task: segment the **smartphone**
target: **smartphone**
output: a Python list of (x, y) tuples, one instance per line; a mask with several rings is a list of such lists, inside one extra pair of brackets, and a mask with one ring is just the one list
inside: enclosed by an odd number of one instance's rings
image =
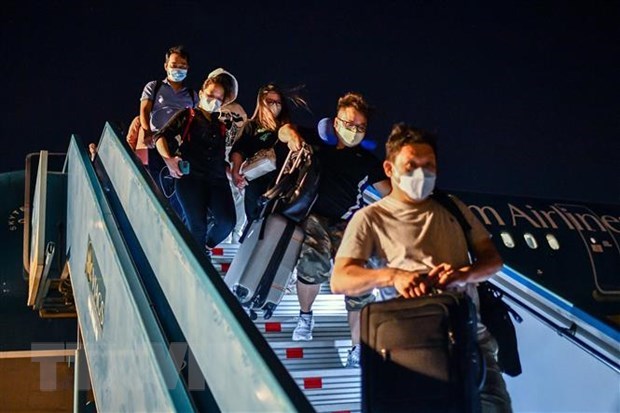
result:
[(190, 173), (190, 165), (188, 161), (180, 160), (178, 164), (180, 170), (182, 174), (187, 175)]

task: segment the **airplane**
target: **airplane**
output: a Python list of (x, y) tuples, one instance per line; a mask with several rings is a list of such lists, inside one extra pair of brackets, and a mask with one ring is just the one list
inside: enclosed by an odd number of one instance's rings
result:
[[(294, 292), (288, 293), (270, 318), (251, 320), (222, 280), (239, 245), (228, 241), (214, 249), (212, 261), (207, 260), (114, 126), (106, 123), (93, 158), (81, 138), (72, 135), (66, 154), (52, 154), (44, 151), (28, 156), (25, 170), (0, 175), (7, 228), (3, 235), (5, 269), (0, 269), (4, 331), (0, 344), (0, 363), (14, 362), (24, 383), (37, 382), (43, 373), (56, 387), (70, 379), (74, 384), (65, 403), (76, 411), (291, 411), (350, 412), (361, 411), (360, 369), (345, 369), (346, 351), (351, 345), (342, 296), (332, 294), (325, 285), (315, 305), (316, 325), (313, 342), (292, 342), (290, 338), (299, 308)], [(620, 206), (556, 200), (454, 191), (448, 191), (462, 200), (487, 228), (506, 264), (491, 280), (504, 293), (504, 299), (524, 320), (515, 324), (524, 373), (506, 379), (515, 411), (616, 411), (620, 410)], [(15, 390), (12, 402), (18, 405), (33, 391), (30, 387)], [(367, 204), (378, 198), (370, 189), (363, 194)], [(40, 384), (41, 398), (57, 393)]]

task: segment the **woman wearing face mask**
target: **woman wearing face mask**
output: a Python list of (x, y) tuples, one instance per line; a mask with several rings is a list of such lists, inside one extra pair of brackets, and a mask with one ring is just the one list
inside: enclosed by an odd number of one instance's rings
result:
[[(306, 102), (296, 93), (296, 89), (292, 91), (282, 91), (277, 85), (270, 83), (259, 89), (255, 111), (250, 120), (246, 123), (242, 135), (234, 144), (230, 152), (229, 158), (232, 164), (232, 171), (233, 183), (239, 188), (245, 188), (244, 201), (245, 211), (248, 221), (256, 219), (260, 212), (257, 202), (259, 198), (268, 188), (277, 174), (288, 153), (288, 149), (286, 144), (278, 140), (277, 131), (281, 126), (290, 122), (290, 113), (287, 100), (291, 100), (295, 105), (307, 108)], [(247, 182), (240, 169), (243, 162), (261, 150), (274, 148), (276, 156), (276, 170)]]
[[(226, 238), (232, 230), (236, 220), (234, 204), (226, 174), (225, 147), (225, 126), (219, 121), (216, 113), (222, 105), (234, 101), (237, 95), (238, 87), (236, 79), (228, 72), (219, 68), (208, 76), (199, 92), (199, 104), (197, 110), (187, 109), (178, 112), (155, 136), (157, 148), (169, 169), (171, 176), (178, 179), (176, 183), (176, 193), (186, 218), (186, 224), (195, 239), (202, 245), (206, 245), (208, 252)], [(189, 163), (189, 171), (182, 172), (179, 164), (181, 160)], [(209, 211), (214, 219), (213, 226), (208, 223)]]

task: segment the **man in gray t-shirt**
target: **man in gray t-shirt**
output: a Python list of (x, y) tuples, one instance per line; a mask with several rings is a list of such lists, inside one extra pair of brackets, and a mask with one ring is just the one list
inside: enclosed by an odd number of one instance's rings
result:
[[(384, 300), (400, 296), (411, 298), (426, 294), (433, 288), (463, 291), (468, 293), (478, 308), (477, 283), (486, 280), (501, 269), (503, 262), (484, 227), (460, 201), (455, 201), (472, 228), (469, 235), (475, 261), (471, 263), (468, 256), (468, 247), (464, 232), (455, 218), (435, 200), (429, 197), (434, 189), (437, 168), (434, 135), (412, 128), (404, 124), (396, 124), (386, 144), (385, 174), (391, 179), (392, 191), (387, 197), (355, 213), (345, 231), (341, 245), (337, 252), (331, 282), (332, 291), (336, 293), (357, 296), (378, 288)], [(481, 392), (483, 411), (511, 412), (511, 402), (497, 362), (497, 344), (484, 325), (478, 324), (478, 342), (485, 358), (487, 373), (485, 384)], [(381, 268), (369, 268), (368, 262), (373, 256), (386, 265)]]

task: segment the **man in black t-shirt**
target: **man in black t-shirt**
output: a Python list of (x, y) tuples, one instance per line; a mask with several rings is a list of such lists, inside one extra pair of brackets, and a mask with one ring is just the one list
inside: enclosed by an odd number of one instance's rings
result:
[[(300, 316), (292, 338), (296, 341), (311, 341), (313, 325), (312, 306), (319, 292), (321, 284), (329, 280), (333, 264), (333, 258), (339, 246), (347, 222), (355, 212), (363, 206), (362, 194), (367, 185), (372, 185), (383, 197), (391, 191), (390, 183), (384, 173), (381, 162), (371, 153), (360, 146), (366, 132), (369, 109), (361, 94), (348, 93), (338, 101), (336, 118), (319, 121), (318, 131), (323, 139), (316, 138), (311, 134), (301, 134), (309, 144), (317, 148), (321, 176), (317, 200), (303, 226), (306, 236), (296, 268), (297, 276), (297, 292), (300, 305)], [(359, 297), (345, 297), (353, 345), (347, 361), (347, 367), (359, 367), (359, 310), (366, 304), (374, 300), (372, 293)], [(279, 132), (279, 138), (293, 149), (299, 147), (302, 137), (292, 125), (284, 125)]]

